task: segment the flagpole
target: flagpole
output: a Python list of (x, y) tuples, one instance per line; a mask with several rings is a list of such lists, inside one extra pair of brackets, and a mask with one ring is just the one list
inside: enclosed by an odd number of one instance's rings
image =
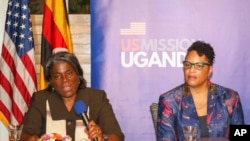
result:
[(65, 0), (66, 5), (67, 13), (69, 13), (69, 3), (68, 5), (69, 1), (70, 0)]

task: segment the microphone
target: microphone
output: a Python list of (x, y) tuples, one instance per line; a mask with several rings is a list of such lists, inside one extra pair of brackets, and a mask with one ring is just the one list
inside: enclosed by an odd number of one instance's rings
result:
[[(79, 100), (75, 102), (73, 108), (74, 106), (74, 110), (76, 114), (81, 116), (84, 123), (87, 129), (88, 129), (89, 119), (86, 113), (87, 109), (86, 104), (81, 100)], [(98, 141), (98, 139), (96, 138), (94, 138), (93, 141)]]

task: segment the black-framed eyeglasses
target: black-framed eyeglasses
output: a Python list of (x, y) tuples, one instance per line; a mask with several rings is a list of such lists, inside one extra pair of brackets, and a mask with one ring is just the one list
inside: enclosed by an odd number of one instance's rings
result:
[(199, 70), (203, 69), (203, 68), (205, 65), (210, 66), (211, 64), (203, 62), (200, 62), (192, 63), (188, 61), (183, 61), (183, 68), (188, 69), (190, 69), (193, 65), (195, 69)]

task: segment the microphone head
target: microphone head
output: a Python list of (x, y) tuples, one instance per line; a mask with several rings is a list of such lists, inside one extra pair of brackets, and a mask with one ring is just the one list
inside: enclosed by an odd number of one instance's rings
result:
[(86, 112), (87, 110), (86, 104), (81, 100), (79, 100), (75, 102), (73, 108), (74, 106), (74, 111), (75, 111), (77, 115), (81, 115), (79, 114)]

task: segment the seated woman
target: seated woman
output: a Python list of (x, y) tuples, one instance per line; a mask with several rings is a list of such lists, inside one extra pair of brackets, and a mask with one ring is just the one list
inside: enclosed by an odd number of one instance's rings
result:
[(242, 107), (238, 92), (211, 82), (209, 79), (213, 71), (213, 66), (215, 54), (213, 48), (207, 43), (200, 41), (196, 41), (188, 48), (183, 66), (184, 77), (185, 83), (161, 95), (159, 99), (158, 119), (157, 134), (158, 141), (173, 141), (178, 140), (183, 141), (184, 137), (182, 127), (189, 125), (198, 126), (198, 138), (209, 137), (218, 137), (229, 138), (229, 126), (233, 124), (237, 125), (244, 124), (244, 119)]
[[(83, 139), (87, 140), (98, 139), (98, 141), (102, 141), (106, 140), (111, 141), (124, 141), (124, 135), (121, 130), (110, 103), (104, 91), (86, 87), (86, 82), (83, 76), (83, 71), (75, 55), (67, 52), (60, 52), (51, 56), (46, 63), (45, 72), (45, 78), (48, 83), (48, 88), (34, 93), (30, 102), (30, 106), (23, 120), (23, 131), (21, 137), (21, 141), (36, 141), (44, 134), (58, 133), (62, 135), (69, 135), (73, 141), (79, 141)], [(88, 107), (87, 113), (90, 120), (86, 128), (80, 116), (75, 113), (73, 109), (73, 106), (76, 100), (82, 100)]]

